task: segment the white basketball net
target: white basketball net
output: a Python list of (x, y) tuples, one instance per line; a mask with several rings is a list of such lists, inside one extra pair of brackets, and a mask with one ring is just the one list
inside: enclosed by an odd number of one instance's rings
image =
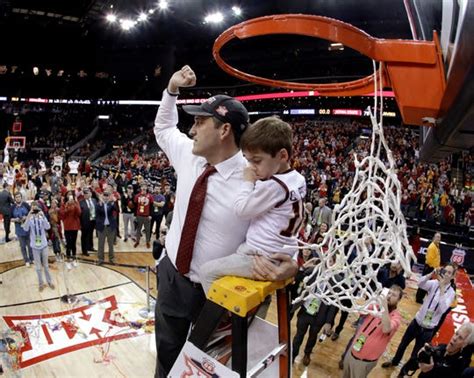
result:
[[(353, 312), (359, 311), (376, 314), (380, 311), (380, 307), (370, 305), (379, 303), (382, 286), (377, 280), (377, 273), (382, 266), (390, 262), (399, 262), (407, 276), (411, 273), (410, 262), (414, 255), (408, 241), (405, 220), (400, 208), (401, 186), (396, 173), (395, 162), (383, 134), (382, 119), (383, 102), (382, 97), (378, 108), (378, 95), (374, 95), (374, 112), (369, 111), (373, 129), (370, 154), (360, 160), (354, 156), (356, 170), (351, 190), (343, 199), (340, 205), (336, 205), (332, 215), (332, 224), (321, 243), (304, 247), (315, 249), (321, 261), (309, 276), (304, 279), (304, 289), (295, 303), (315, 295), (328, 305), (333, 305), (344, 311)], [(382, 94), (381, 73), (378, 79), (375, 62), (373, 62), (374, 70), (375, 94), (378, 88)], [(379, 110), (379, 120), (377, 121), (377, 110)], [(354, 259), (349, 263), (351, 253)]]

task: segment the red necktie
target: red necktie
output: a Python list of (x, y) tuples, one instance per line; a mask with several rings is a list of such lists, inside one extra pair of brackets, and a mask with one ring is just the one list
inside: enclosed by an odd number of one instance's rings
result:
[(200, 219), (206, 196), (208, 176), (216, 172), (215, 166), (207, 166), (203, 173), (198, 177), (191, 193), (186, 215), (182, 231), (176, 259), (177, 270), (183, 275), (188, 273), (190, 269), (190, 265), (192, 257), (196, 235)]

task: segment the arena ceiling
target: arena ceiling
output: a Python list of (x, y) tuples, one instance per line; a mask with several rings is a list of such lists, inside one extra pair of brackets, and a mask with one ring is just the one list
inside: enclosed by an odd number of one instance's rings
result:
[[(0, 65), (17, 66), (17, 72), (22, 72), (24, 86), (32, 75), (32, 67), (37, 66), (41, 76), (45, 76), (45, 69), (51, 69), (54, 77), (60, 69), (64, 71), (64, 77), (75, 77), (81, 69), (90, 76), (97, 72), (109, 73), (111, 82), (125, 87), (130, 96), (154, 96), (157, 92), (143, 90), (150, 85), (160, 87), (173, 70), (186, 63), (193, 65), (198, 74), (199, 86), (221, 86), (242, 84), (221, 71), (214, 62), (211, 52), (213, 42), (220, 33), (229, 27), (244, 20), (266, 15), (288, 13), (316, 14), (335, 18), (350, 23), (376, 37), (412, 39), (412, 34), (403, 0), (306, 0), (288, 1), (168, 0), (169, 8), (165, 11), (157, 11), (144, 23), (126, 32), (106, 22), (105, 17), (111, 11), (120, 16), (137, 17), (140, 11), (147, 10), (156, 5), (158, 1), (138, 0), (133, 1), (119, 0), (3, 0), (1, 4), (0, 32), (3, 37)], [(316, 82), (342, 81), (367, 75), (372, 70), (370, 60), (347, 48), (343, 51), (328, 51), (328, 41), (292, 36), (277, 36), (256, 38), (231, 45), (223, 53), (233, 64), (252, 73), (285, 79), (310, 78)], [(223, 23), (215, 25), (204, 24), (203, 19), (207, 13), (216, 11), (229, 12), (233, 5), (240, 6), (243, 15), (237, 17), (227, 14)]]

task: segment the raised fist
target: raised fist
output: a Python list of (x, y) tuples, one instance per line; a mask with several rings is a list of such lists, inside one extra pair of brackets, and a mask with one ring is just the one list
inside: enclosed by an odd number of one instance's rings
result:
[(180, 87), (191, 87), (195, 86), (196, 82), (196, 77), (194, 71), (187, 65), (180, 70), (174, 73), (171, 78), (168, 85), (168, 91), (171, 93), (178, 93)]

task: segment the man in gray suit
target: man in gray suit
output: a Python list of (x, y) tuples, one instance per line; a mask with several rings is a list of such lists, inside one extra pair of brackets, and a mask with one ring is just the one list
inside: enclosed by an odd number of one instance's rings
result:
[(11, 194), (8, 190), (8, 184), (3, 182), (3, 189), (0, 193), (0, 213), (3, 217), (4, 228), (5, 232), (5, 243), (9, 242), (11, 239), (9, 238), (11, 217), (10, 210), (14, 202)]
[(318, 231), (321, 224), (326, 223), (330, 228), (332, 221), (332, 210), (327, 206), (326, 205), (327, 199), (325, 198), (320, 198), (319, 201), (319, 206), (315, 208), (313, 214), (312, 219), (312, 223), (314, 228), (314, 232)]

